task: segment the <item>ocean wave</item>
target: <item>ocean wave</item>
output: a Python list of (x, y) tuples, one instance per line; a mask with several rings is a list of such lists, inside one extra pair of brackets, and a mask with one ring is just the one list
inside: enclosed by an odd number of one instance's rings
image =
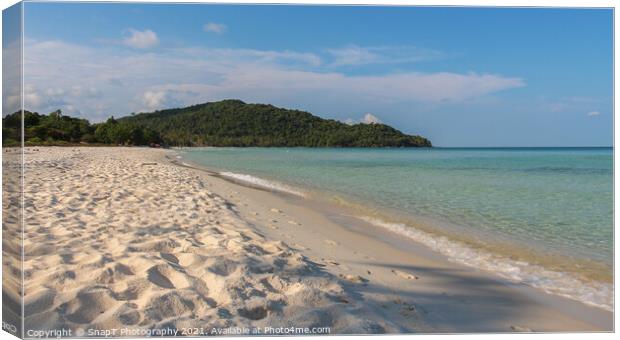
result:
[(456, 241), (451, 240), (444, 236), (434, 235), (403, 224), (386, 222), (375, 218), (356, 216), (373, 225), (384, 228), (423, 244), (432, 250), (444, 255), (451, 261), (457, 263), (491, 272), (505, 279), (515, 282), (519, 282), (544, 291), (550, 294), (559, 295), (610, 311), (613, 311), (613, 288), (612, 284), (593, 281), (586, 282), (569, 274), (550, 270), (538, 265), (533, 265), (523, 261), (517, 261), (489, 253), (489, 252), (472, 248)]
[(230, 172), (220, 172), (221, 176), (230, 178), (253, 185), (267, 189), (286, 193), (301, 197), (306, 197), (306, 193), (281, 183), (274, 181), (272, 181), (261, 178), (246, 174), (242, 174)]

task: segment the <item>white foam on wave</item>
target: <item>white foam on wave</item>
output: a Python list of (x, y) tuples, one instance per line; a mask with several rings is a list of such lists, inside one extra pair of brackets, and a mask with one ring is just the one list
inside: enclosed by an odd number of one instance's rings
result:
[(230, 178), (253, 185), (267, 189), (286, 193), (294, 195), (301, 197), (306, 197), (306, 194), (303, 192), (281, 183), (264, 179), (250, 175), (230, 172), (221, 172), (220, 175), (226, 177)]
[(505, 279), (525, 284), (542, 290), (548, 293), (558, 295), (611, 311), (613, 310), (613, 284), (598, 282), (585, 282), (567, 273), (552, 271), (540, 266), (521, 261), (517, 261), (496, 255), (486, 251), (472, 248), (458, 242), (451, 240), (444, 236), (436, 235), (402, 224), (390, 223), (373, 218), (357, 217), (372, 224), (389, 230), (423, 244), (433, 250), (448, 257), (450, 261), (491, 272)]

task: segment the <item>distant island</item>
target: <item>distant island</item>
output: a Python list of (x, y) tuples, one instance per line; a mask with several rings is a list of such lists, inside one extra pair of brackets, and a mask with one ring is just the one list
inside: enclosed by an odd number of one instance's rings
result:
[[(431, 142), (424, 137), (406, 134), (385, 124), (366, 124), (360, 123), (351, 125), (330, 119), (324, 119), (303, 111), (280, 108), (266, 104), (247, 104), (239, 100), (224, 100), (180, 108), (135, 114), (117, 119), (111, 117), (106, 122), (92, 124), (87, 120), (64, 115), (58, 110), (46, 115), (28, 111), (24, 111), (24, 128), (26, 145), (60, 145), (83, 144), (128, 145), (200, 146), (265, 147), (432, 147)], [(20, 123), (20, 116), (18, 111), (3, 118), (3, 146), (18, 146)]]

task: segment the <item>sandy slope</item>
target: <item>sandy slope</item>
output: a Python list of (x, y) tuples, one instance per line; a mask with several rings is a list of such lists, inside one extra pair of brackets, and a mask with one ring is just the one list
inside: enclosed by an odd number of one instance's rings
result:
[[(613, 313), (572, 300), (543, 292), (525, 285), (507, 282), (490, 273), (450, 262), (447, 258), (412, 240), (351, 216), (354, 212), (285, 194), (277, 194), (235, 183), (212, 175), (208, 177), (212, 189), (237, 207), (241, 217), (270, 239), (281, 239), (334, 275), (342, 279), (349, 293), (354, 295), (357, 303), (370, 307), (377, 317), (388, 320), (406, 330), (424, 332), (493, 332), (608, 331), (613, 329)], [(358, 284), (346, 279), (351, 279), (364, 282)], [(203, 169), (196, 172), (206, 174)]]
[(332, 332), (393, 332), (402, 329), (383, 318), (366, 318), (374, 313), (362, 304), (356, 304), (339, 279), (330, 274), (281, 241), (266, 238), (240, 218), (231, 204), (210, 190), (208, 180), (187, 169), (161, 162), (162, 150), (130, 148), (34, 148), (26, 156), (26, 225), (25, 299), (26, 329), (70, 328), (74, 329), (147, 328), (170, 327), (182, 330), (194, 326), (210, 332), (214, 327), (249, 326), (288, 326), (303, 327), (330, 326)]
[(22, 278), (21, 271), (21, 210), (21, 170), (22, 166), (21, 157), (21, 150), (17, 148), (2, 148), (2, 184), (3, 188), (2, 199), (2, 259), (3, 263), (2, 272), (2, 312), (3, 330), (17, 336), (21, 336), (21, 310), (20, 299)]
[[(167, 327), (183, 330), (193, 326), (209, 334), (214, 328), (263, 326), (330, 327), (332, 333), (526, 331), (611, 330), (611, 313), (522, 287), (503, 284), (486, 274), (452, 264), (421, 246), (323, 207), (315, 207), (309, 202), (231, 183), (206, 172), (171, 163), (176, 159), (173, 151), (133, 148), (37, 148), (26, 155), (26, 236), (25, 291), (26, 329), (105, 329), (116, 328), (147, 329)], [(4, 262), (7, 272), (15, 263)]]

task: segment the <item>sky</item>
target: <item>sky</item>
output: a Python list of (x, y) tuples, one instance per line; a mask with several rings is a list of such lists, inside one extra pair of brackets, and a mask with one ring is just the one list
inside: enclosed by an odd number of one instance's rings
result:
[[(613, 144), (613, 11), (605, 9), (327, 6), (87, 3), (31, 3), (24, 6), (24, 97), (26, 109), (46, 113), (60, 108), (64, 114), (83, 117), (95, 122), (120, 116), (231, 98), (309, 111), (319, 116), (354, 123), (384, 122), (406, 133), (423, 135), (439, 146), (454, 147), (485, 146), (609, 146)], [(4, 115), (16, 106), (16, 96), (5, 90)], [(3, 39), (5, 52), (20, 45), (18, 39)]]

